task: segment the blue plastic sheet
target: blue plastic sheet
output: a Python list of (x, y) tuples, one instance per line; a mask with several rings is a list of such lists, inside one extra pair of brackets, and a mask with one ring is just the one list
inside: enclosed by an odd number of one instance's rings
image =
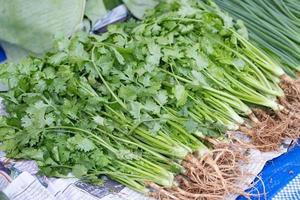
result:
[(4, 51), (2, 47), (0, 45), (0, 63), (6, 60), (6, 56)]
[[(272, 160), (267, 162), (263, 169), (257, 176), (256, 180), (254, 180), (254, 186), (246, 191), (252, 195), (251, 200), (267, 200), (280, 199), (284, 200), (295, 199), (295, 200), (300, 198), (287, 198), (287, 196), (295, 196), (295, 194), (299, 194), (300, 190), (300, 184), (296, 186), (293, 182), (294, 187), (290, 188), (286, 187), (288, 184), (292, 183), (293, 179), (300, 174), (300, 145), (296, 144), (288, 150), (288, 152)], [(245, 200), (248, 198), (240, 197), (236, 200)], [(283, 198), (278, 198), (278, 196), (283, 196)]]

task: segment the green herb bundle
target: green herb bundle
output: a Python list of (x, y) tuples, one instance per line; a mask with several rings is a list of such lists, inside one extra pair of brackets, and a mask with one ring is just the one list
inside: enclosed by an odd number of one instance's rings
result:
[[(284, 72), (280, 66), (246, 39), (247, 31), (241, 21), (234, 22), (232, 18), (223, 12), (213, 3), (206, 4), (198, 2), (181, 2), (181, 4), (173, 3), (163, 3), (156, 9), (142, 22), (134, 28), (129, 28), (126, 32), (134, 38), (133, 45), (136, 49), (135, 55), (145, 61), (147, 67), (152, 66), (159, 67), (161, 71), (169, 76), (171, 80), (164, 84), (176, 91), (180, 91), (178, 84), (183, 92), (181, 97), (187, 96), (188, 115), (199, 123), (215, 122), (228, 130), (242, 130), (247, 132), (258, 144), (262, 148), (274, 148), (273, 144), (282, 142), (280, 138), (288, 137), (297, 138), (295, 121), (299, 120), (299, 95), (297, 85)], [(247, 125), (247, 116), (252, 122), (254, 131), (245, 129)], [(271, 108), (271, 118), (264, 110), (260, 110), (261, 106)], [(257, 114), (258, 120), (253, 113), (253, 109)], [(282, 128), (282, 124), (287, 124), (286, 128)], [(294, 112), (289, 112), (292, 108)]]
[[(5, 100), (8, 116), (1, 117), (1, 149), (6, 151), (8, 157), (19, 159), (33, 159), (37, 161), (42, 171), (49, 176), (65, 177), (70, 171), (75, 176), (88, 181), (97, 182), (99, 175), (106, 175), (140, 192), (149, 194), (149, 189), (157, 186), (169, 188), (177, 184), (174, 180), (175, 175), (181, 173), (190, 176), (187, 172), (197, 165), (204, 165), (191, 153), (195, 152), (199, 155), (205, 155), (211, 145), (202, 143), (197, 136), (219, 136), (221, 130), (211, 127), (206, 124), (198, 124), (190, 118), (171, 109), (176, 109), (177, 98), (161, 84), (166, 79), (165, 74), (158, 71), (142, 75), (143, 70), (135, 59), (130, 48), (126, 49), (119, 45), (110, 43), (106, 37), (90, 36), (82, 32), (70, 40), (66, 39), (56, 42), (57, 49), (49, 53), (44, 59), (32, 58), (28, 59), (17, 65), (11, 64), (4, 64), (1, 69), (1, 80), (9, 86), (9, 91), (1, 94)], [(234, 157), (229, 155), (228, 159), (235, 163)], [(191, 163), (186, 165), (182, 162)], [(112, 30), (110, 34), (115, 35)]]
[[(253, 139), (259, 134), (258, 146), (277, 146), (284, 135), (276, 132), (271, 136), (275, 141), (264, 138), (265, 124), (255, 117), (252, 106), (260, 106), (273, 111), (283, 118), (295, 119), (296, 114), (285, 116), (283, 112), (289, 109), (278, 103), (277, 99), (286, 97), (279, 86), (280, 78), (285, 75), (282, 69), (245, 39), (246, 30), (241, 22), (234, 23), (232, 19), (223, 13), (213, 4), (206, 4), (195, 1), (178, 0), (171, 2), (163, 2), (141, 22), (132, 21), (109, 28), (108, 32), (100, 36), (79, 33), (71, 38), (57, 41), (54, 50), (41, 59), (32, 57), (18, 64), (7, 63), (0, 68), (0, 80), (9, 86), (9, 91), (1, 93), (9, 115), (1, 117), (0, 130), (1, 149), (6, 151), (8, 157), (19, 159), (33, 159), (37, 161), (43, 172), (49, 175), (63, 177), (70, 172), (77, 177), (96, 182), (99, 175), (106, 175), (138, 191), (148, 194), (154, 189), (157, 198), (166, 197), (173, 199), (219, 199), (230, 193), (240, 193), (241, 189), (234, 184), (240, 178), (237, 155), (243, 158), (238, 151), (227, 146), (214, 149), (214, 145), (220, 145), (219, 140), (226, 140), (225, 131), (230, 130), (245, 130)], [(259, 132), (254, 128), (250, 130), (244, 127), (249, 125), (248, 119), (263, 131)]]
[(275, 60), (282, 64), (282, 66), (289, 75), (295, 76), (295, 72), (299, 71), (300, 67), (300, 41), (299, 37), (300, 27), (300, 18), (299, 16), (300, 8), (297, 2), (293, 0), (282, 1), (272, 0), (256, 0), (252, 1), (238, 0), (216, 0), (215, 2), (223, 9), (235, 17), (244, 21), (246, 26), (249, 30), (249, 37), (262, 49)]

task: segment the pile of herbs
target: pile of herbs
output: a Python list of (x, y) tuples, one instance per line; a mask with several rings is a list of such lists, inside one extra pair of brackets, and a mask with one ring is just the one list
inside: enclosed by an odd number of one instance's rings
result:
[[(188, 115), (198, 123), (217, 122), (228, 130), (241, 130), (252, 137), (256, 146), (262, 150), (270, 150), (275, 148), (285, 137), (298, 138), (299, 110), (299, 89), (293, 80), (285, 74), (280, 66), (247, 40), (248, 36), (246, 28), (241, 21), (235, 21), (229, 16), (221, 11), (216, 4), (210, 2), (206, 4), (198, 3), (202, 11), (193, 10), (193, 4), (184, 1), (179, 4), (162, 4), (150, 14), (157, 17), (148, 18), (132, 29), (125, 30), (133, 38), (136, 49), (135, 55), (146, 61), (146, 65), (153, 64), (158, 66), (160, 70), (174, 78), (165, 85), (175, 88), (178, 84), (183, 85), (188, 94), (188, 98), (192, 103), (188, 104)], [(247, 117), (251, 120), (252, 130), (245, 128), (249, 125)], [(140, 56), (146, 45), (147, 47), (144, 57)]]
[(276, 1), (278, 0), (256, 0), (252, 1), (240, 0), (216, 0), (215, 2), (223, 9), (238, 19), (242, 19), (249, 30), (250, 39), (252, 40), (272, 58), (281, 63), (286, 72), (295, 77), (296, 77), (295, 71), (296, 72), (300, 70), (300, 41), (299, 37), (300, 25), (300, 15), (299, 17), (300, 8), (299, 3), (294, 0)]
[[(235, 155), (232, 150), (224, 149), (209, 151), (220, 138), (224, 138), (226, 130), (237, 130), (249, 125), (248, 120), (253, 124), (261, 125), (253, 112), (252, 105), (268, 108), (279, 114), (286, 109), (276, 99), (284, 97), (284, 93), (279, 86), (280, 78), (284, 73), (282, 69), (246, 39), (247, 31), (240, 21), (235, 23), (232, 18), (221, 12), (216, 5), (189, 0), (177, 0), (170, 2), (164, 2), (149, 13), (146, 19), (140, 22), (133, 21), (110, 27), (108, 32), (100, 36), (78, 33), (71, 38), (56, 41), (54, 49), (42, 58), (31, 57), (18, 64), (7, 63), (0, 67), (1, 81), (9, 87), (9, 91), (1, 93), (8, 115), (1, 117), (0, 132), (1, 150), (5, 151), (8, 157), (18, 159), (33, 159), (37, 161), (42, 171), (47, 175), (63, 177), (71, 172), (74, 176), (91, 181), (97, 181), (99, 175), (106, 175), (140, 192), (149, 194), (149, 189), (155, 189), (159, 194), (173, 199), (220, 198), (229, 193), (239, 193), (239, 188), (233, 183), (239, 178)], [(282, 140), (282, 133), (271, 136)], [(247, 133), (254, 138), (256, 132), (252, 130)], [(264, 146), (274, 141), (260, 141)]]
[(185, 101), (176, 98), (181, 98), (177, 91), (168, 91), (162, 85), (165, 75), (159, 71), (148, 73), (140, 66), (144, 63), (137, 62), (131, 51), (108, 41), (104, 36), (89, 36), (84, 33), (80, 33), (71, 39), (62, 40), (57, 42), (55, 50), (42, 59), (36, 58), (29, 58), (17, 65), (8, 63), (1, 67), (1, 80), (8, 85), (10, 91), (0, 94), (4, 99), (8, 115), (1, 117), (1, 149), (6, 151), (8, 157), (18, 159), (35, 159), (43, 172), (50, 176), (65, 177), (70, 171), (76, 177), (92, 181), (98, 181), (98, 175), (104, 174), (140, 192), (147, 193), (146, 182), (153, 182), (162, 186), (169, 187), (173, 185), (174, 174), (185, 172), (180, 163), (188, 154), (197, 151), (200, 155), (207, 151), (207, 147), (191, 133), (197, 130), (209, 135), (218, 135), (218, 131), (196, 123), (192, 120), (182, 115), (176, 115), (166, 108), (167, 104), (176, 109), (179, 101)]

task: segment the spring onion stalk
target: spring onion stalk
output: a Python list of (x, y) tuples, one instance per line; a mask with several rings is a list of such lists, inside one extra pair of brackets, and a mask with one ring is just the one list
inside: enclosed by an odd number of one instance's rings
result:
[(248, 37), (257, 44), (259, 48), (264, 50), (269, 56), (280, 62), (287, 73), (295, 76), (294, 72), (300, 69), (299, 57), (300, 53), (300, 41), (299, 36), (300, 28), (299, 24), (300, 18), (298, 13), (299, 7), (294, 0), (283, 1), (269, 0), (242, 1), (234, 0), (216, 0), (215, 2), (223, 9), (238, 19), (243, 20), (250, 33)]

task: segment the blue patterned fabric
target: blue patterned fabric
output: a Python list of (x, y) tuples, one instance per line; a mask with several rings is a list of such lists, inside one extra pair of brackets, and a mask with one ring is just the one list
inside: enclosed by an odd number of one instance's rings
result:
[(293, 179), (284, 187), (271, 199), (273, 200), (293, 200), (300, 199), (300, 174), (299, 174)]
[[(258, 178), (254, 181), (254, 186), (246, 191), (252, 195), (251, 200), (295, 200), (300, 199), (300, 145), (296, 145), (288, 150), (288, 152), (270, 161), (268, 161), (262, 171), (258, 174)], [(247, 200), (248, 198), (240, 196), (236, 200)]]

